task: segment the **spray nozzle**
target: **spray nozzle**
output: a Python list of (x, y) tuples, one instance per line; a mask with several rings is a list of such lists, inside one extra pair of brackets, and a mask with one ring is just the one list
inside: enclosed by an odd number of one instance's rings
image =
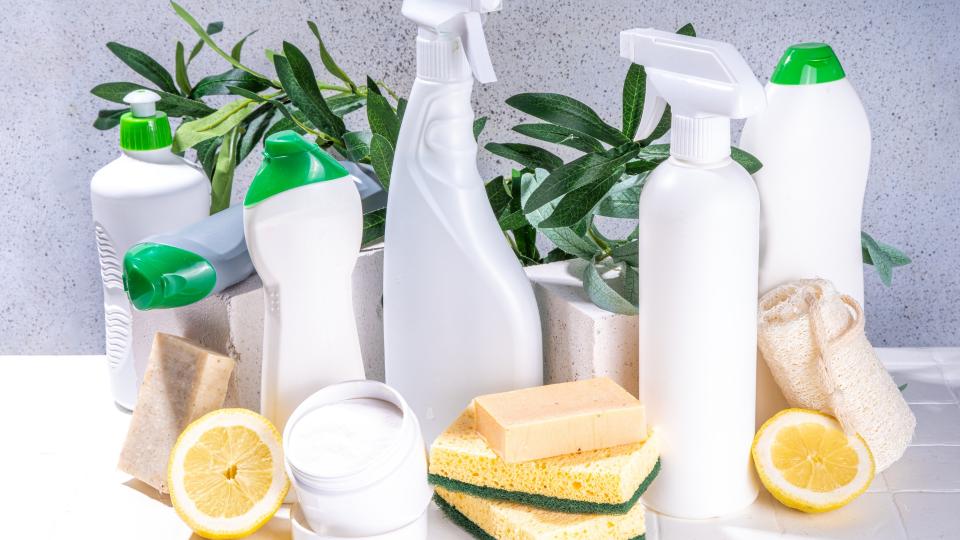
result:
[(122, 100), (129, 105), (133, 116), (139, 118), (155, 116), (156, 112), (156, 103), (160, 101), (161, 97), (156, 93), (150, 90), (144, 89), (138, 89), (127, 94)]
[(475, 78), (482, 83), (496, 82), (496, 78), (483, 30), (483, 15), (490, 12), (499, 11), (502, 7), (502, 0), (404, 0), (402, 11), (403, 15), (418, 24), (420, 28), (438, 36), (455, 36), (460, 38), (467, 61)]

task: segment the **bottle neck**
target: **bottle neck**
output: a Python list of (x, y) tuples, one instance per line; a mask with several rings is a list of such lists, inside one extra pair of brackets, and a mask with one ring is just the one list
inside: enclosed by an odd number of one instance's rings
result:
[(710, 164), (722, 161), (730, 156), (730, 118), (718, 116), (694, 117), (674, 113), (672, 117), (671, 130), (671, 156), (682, 161), (698, 164)]
[(417, 38), (417, 77), (422, 79), (440, 82), (459, 82), (473, 78), (472, 72), (459, 37), (440, 34), (424, 29), (420, 29)]

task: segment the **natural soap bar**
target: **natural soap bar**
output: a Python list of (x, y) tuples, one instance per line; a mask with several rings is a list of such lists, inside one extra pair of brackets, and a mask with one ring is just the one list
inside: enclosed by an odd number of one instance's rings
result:
[(509, 464), (645, 441), (647, 430), (644, 408), (639, 401), (607, 377), (587, 380), (556, 384), (482, 396), (475, 398), (476, 429), (500, 458)]
[(167, 465), (171, 451), (178, 437), (187, 425), (201, 416), (222, 406), (234, 364), (231, 358), (204, 348), (186, 339), (162, 333), (156, 333), (147, 367), (119, 461), (119, 469), (158, 489), (162, 493), (167, 493)]

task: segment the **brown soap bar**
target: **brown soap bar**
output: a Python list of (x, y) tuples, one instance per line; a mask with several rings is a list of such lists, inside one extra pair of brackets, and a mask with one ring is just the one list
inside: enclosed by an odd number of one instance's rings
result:
[(476, 417), (476, 430), (500, 458), (509, 463), (515, 463), (645, 441), (648, 433), (643, 405), (628, 392), (607, 377), (543, 386), (477, 397), (474, 401)]
[(162, 333), (156, 333), (149, 360), (118, 466), (120, 470), (137, 478), (164, 493), (168, 493), (167, 480), (167, 467), (170, 453), (179, 436), (189, 423), (209, 412), (222, 407), (234, 363), (233, 359), (200, 346), (186, 339)]

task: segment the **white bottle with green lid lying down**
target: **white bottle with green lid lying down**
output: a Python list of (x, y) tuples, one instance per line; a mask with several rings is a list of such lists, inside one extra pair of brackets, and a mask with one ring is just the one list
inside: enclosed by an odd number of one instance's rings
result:
[(362, 216), (361, 201), (354, 179), (343, 166), (313, 143), (291, 131), (284, 131), (271, 136), (265, 141), (264, 160), (250, 186), (244, 201), (243, 221), (250, 257), (263, 283), (265, 307), (261, 394), (261, 412), (282, 432), (288, 417), (301, 402), (315, 392), (333, 383), (365, 378), (353, 307), (352, 275), (362, 240)]

